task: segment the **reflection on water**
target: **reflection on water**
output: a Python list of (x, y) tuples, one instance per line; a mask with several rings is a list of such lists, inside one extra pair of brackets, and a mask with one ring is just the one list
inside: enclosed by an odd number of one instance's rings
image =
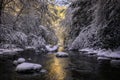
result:
[[(50, 64), (49, 68), (50, 67), (49, 69), (50, 71), (48, 75), (49, 77), (50, 75), (50, 80), (65, 80), (66, 74), (68, 72), (65, 71), (65, 67), (67, 64), (66, 65), (67, 59), (64, 64), (63, 61), (65, 59), (62, 59), (62, 60), (55, 57), (53, 57), (53, 62), (54, 63)], [(62, 65), (61, 63), (62, 61)]]
[[(67, 58), (57, 58), (54, 54), (52, 57), (52, 63), (49, 64), (48, 62), (49, 66), (48, 68), (49, 70), (49, 74), (48, 72), (47, 80), (67, 80), (68, 74), (67, 76), (68, 72), (65, 68), (67, 67), (69, 63), (69, 59)], [(58, 50), (58, 52), (60, 52), (64, 51), (64, 47), (62, 46), (60, 46)], [(69, 73), (69, 75), (70, 75), (70, 74)]]
[(18, 57), (23, 57), (27, 60), (30, 56), (32, 60), (27, 62), (31, 62), (36, 63), (43, 65), (43, 68), (47, 70), (47, 72), (46, 73), (42, 73), (33, 75), (34, 74), (28, 75), (22, 75), (15, 72), (15, 66), (13, 66), (12, 62), (14, 61), (10, 60), (12, 59), (4, 61), (0, 60), (0, 80), (119, 80), (120, 73), (120, 69), (115, 69), (110, 67), (110, 66), (106, 65), (100, 66), (102, 65), (97, 63), (96, 57), (92, 57), (81, 54), (83, 53), (75, 52), (67, 52), (69, 53), (69, 57), (67, 58), (56, 58), (54, 54), (46, 54), (37, 55), (33, 52), (24, 52)]
[(64, 47), (59, 47), (58, 52), (60, 52), (64, 51)]

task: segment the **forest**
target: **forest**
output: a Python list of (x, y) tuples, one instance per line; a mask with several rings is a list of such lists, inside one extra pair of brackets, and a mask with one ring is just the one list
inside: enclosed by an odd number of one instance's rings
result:
[(0, 80), (119, 80), (120, 72), (120, 0), (0, 0), (0, 76)]

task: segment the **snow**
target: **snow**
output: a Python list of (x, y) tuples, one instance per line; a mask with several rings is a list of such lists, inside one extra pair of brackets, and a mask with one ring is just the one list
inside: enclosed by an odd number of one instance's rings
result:
[(0, 55), (4, 53), (0, 52)]
[(106, 50), (108, 51), (99, 51), (97, 55), (99, 56), (103, 56), (111, 58), (120, 58), (120, 51), (115, 52), (117, 51)]
[(24, 48), (29, 49), (35, 49), (37, 47), (33, 46), (27, 46)]
[(109, 56), (109, 57), (116, 58), (120, 58), (120, 51), (116, 51), (118, 52), (112, 52)]
[(46, 45), (46, 49), (51, 52), (54, 51), (56, 51), (58, 49), (58, 45), (53, 46), (51, 45)]
[(48, 71), (44, 69), (43, 69), (39, 72), (44, 73)]
[(97, 60), (110, 60), (110, 58), (104, 57), (98, 57)]
[(18, 64), (25, 62), (25, 59), (23, 58), (18, 58), (18, 60), (13, 61), (13, 64), (17, 65)]
[(17, 60), (20, 64), (21, 63), (25, 62), (25, 59), (24, 58), (20, 58)]
[(92, 55), (97, 54), (97, 51), (89, 48), (84, 48), (86, 49), (80, 49), (79, 51), (83, 52), (82, 51), (86, 53), (84, 54), (86, 54), (90, 55), (88, 54)]
[(11, 50), (15, 51), (23, 51), (23, 49), (17, 48)]
[(97, 53), (97, 51), (91, 48), (86, 48), (78, 50), (81, 51), (87, 51), (89, 53)]
[(90, 53), (96, 53), (98, 55), (96, 56), (102, 57), (115, 58), (120, 58), (120, 51), (118, 50), (114, 51), (102, 49), (99, 49), (95, 50), (91, 48), (84, 48), (86, 49), (81, 49), (78, 51), (87, 51), (88, 55)]
[(19, 51), (23, 51), (24, 50), (19, 48), (15, 48), (13, 49), (0, 49), (0, 54), (11, 55), (15, 54)]
[(57, 52), (56, 55), (56, 57), (68, 57), (68, 53), (62, 52)]
[(25, 62), (20, 64), (16, 67), (16, 71), (19, 72), (27, 71), (32, 70), (39, 70), (43, 67), (39, 64), (31, 63)]

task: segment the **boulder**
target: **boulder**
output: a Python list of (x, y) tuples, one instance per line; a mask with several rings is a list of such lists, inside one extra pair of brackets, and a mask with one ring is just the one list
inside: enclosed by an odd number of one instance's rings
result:
[(25, 62), (25, 59), (23, 58), (18, 58), (18, 60), (16, 60), (12, 63), (16, 65), (21, 63)]
[(56, 55), (56, 57), (68, 57), (69, 56), (68, 53), (62, 52), (57, 52)]
[(40, 72), (40, 71), (42, 67), (40, 64), (31, 63), (26, 62), (19, 64), (16, 68), (16, 72), (23, 73), (29, 73)]

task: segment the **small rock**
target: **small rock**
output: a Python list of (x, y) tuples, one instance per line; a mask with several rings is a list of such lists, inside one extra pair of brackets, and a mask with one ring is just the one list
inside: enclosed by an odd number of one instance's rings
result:
[(19, 64), (18, 63), (17, 60), (14, 60), (13, 63), (15, 65)]
[(21, 63), (25, 62), (25, 59), (24, 58), (20, 58), (16, 61), (19, 63)]
[(20, 58), (18, 60), (14, 60), (13, 63), (13, 64), (17, 65), (18, 64), (25, 62), (25, 59), (24, 58)]
[(44, 69), (43, 69), (39, 72), (44, 73), (48, 71)]

